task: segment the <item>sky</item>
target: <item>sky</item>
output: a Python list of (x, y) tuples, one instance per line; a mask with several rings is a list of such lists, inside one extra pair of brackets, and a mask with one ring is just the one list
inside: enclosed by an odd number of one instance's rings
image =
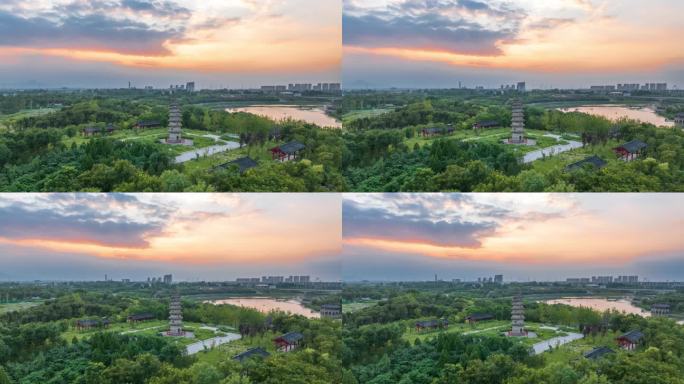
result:
[(345, 194), (343, 200), (343, 229), (342, 276), (345, 281), (428, 281), (436, 278), (445, 280), (460, 279), (472, 281), (480, 277), (491, 277), (495, 274), (503, 274), (505, 281), (557, 281), (572, 277), (588, 277), (600, 275), (637, 275), (649, 281), (684, 280), (684, 197), (680, 194), (459, 194)]
[(583, 88), (593, 85), (625, 83), (665, 82), (684, 89), (684, 52), (681, 41), (684, 28), (681, 22), (684, 5), (682, 0), (651, 0), (645, 5), (642, 0), (343, 0), (343, 52), (342, 80), (344, 88), (438, 88), (464, 86), (493, 88), (526, 80), (528, 88)]
[(0, 194), (0, 281), (49, 280), (103, 280), (106, 273), (110, 279), (144, 280), (149, 276), (157, 277), (172, 272), (176, 281), (231, 281), (238, 277), (310, 275), (313, 280), (340, 281), (339, 253), (341, 249), (341, 196), (334, 194), (92, 194), (22, 194)]
[(20, 0), (3, 0), (0, 4), (0, 88), (63, 87), (127, 88), (129, 80), (138, 89), (148, 85), (166, 88), (170, 85), (195, 81), (198, 88), (232, 88), (255, 87), (264, 84), (298, 82), (339, 82), (341, 54), (341, 0)]

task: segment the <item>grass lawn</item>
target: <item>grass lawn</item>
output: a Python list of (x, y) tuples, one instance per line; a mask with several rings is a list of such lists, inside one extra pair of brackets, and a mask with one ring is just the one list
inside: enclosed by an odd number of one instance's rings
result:
[[(478, 141), (492, 143), (500, 143), (511, 135), (510, 128), (496, 128), (477, 131), (470, 129), (458, 130), (450, 135), (430, 137), (426, 138), (421, 136), (415, 136), (404, 141), (409, 148), (413, 148), (417, 144), (421, 147), (434, 141), (441, 138), (469, 141)], [(561, 139), (560, 141), (552, 137), (543, 136), (552, 132), (546, 131), (534, 130), (526, 129), (526, 137), (536, 140), (537, 144), (533, 146), (511, 146), (514, 150), (524, 154), (536, 150), (560, 144), (568, 144), (565, 140)]]
[(32, 307), (37, 306), (43, 303), (42, 301), (27, 301), (25, 302), (20, 302), (12, 303), (0, 304), (0, 314), (16, 311), (20, 311)]
[[(442, 332), (450, 333), (477, 334), (485, 336), (498, 336), (510, 328), (510, 321), (504, 320), (496, 320), (494, 321), (485, 321), (474, 324), (461, 323), (455, 324), (451, 324), (446, 330), (425, 331), (417, 332), (413, 326), (414, 321), (407, 322), (407, 329), (402, 337), (413, 344), (417, 338), (423, 341), (436, 336)], [(526, 323), (526, 329), (537, 334), (537, 338), (515, 338), (520, 342), (529, 347), (536, 343), (553, 338), (554, 337), (567, 335), (566, 331), (573, 331), (568, 328), (559, 327), (558, 331), (552, 329), (540, 328), (544, 324), (532, 323)]]
[(430, 331), (425, 331), (417, 332), (414, 327), (415, 319), (406, 323), (407, 329), (403, 336), (404, 339), (413, 343), (416, 339), (420, 339), (421, 341), (434, 337), (443, 332), (448, 333), (480, 333), (488, 335), (496, 335), (501, 333), (508, 327), (510, 327), (510, 321), (485, 321), (474, 324), (459, 323), (450, 325), (447, 329)]
[(272, 354), (276, 353), (274, 344), (271, 340), (278, 336), (272, 332), (267, 332), (260, 336), (248, 337), (218, 346), (212, 349), (206, 351), (200, 352), (195, 355), (198, 359), (198, 361), (206, 362), (215, 365), (221, 362), (229, 360), (236, 355), (245, 351), (251, 348), (260, 347)]
[(379, 301), (380, 300), (369, 300), (367, 301), (362, 301), (347, 303), (343, 303), (342, 308), (343, 313), (350, 313), (369, 307), (376, 305)]
[[(125, 334), (134, 334), (157, 335), (168, 328), (168, 321), (162, 320), (156, 320), (138, 323), (114, 323), (104, 330), (97, 329), (81, 331), (71, 328), (62, 334), (62, 338), (68, 341), (72, 341), (74, 337), (80, 340), (99, 332), (115, 332)], [(178, 344), (187, 345), (198, 341), (207, 339), (224, 334), (222, 331), (215, 332), (207, 329), (201, 329), (202, 323), (183, 322), (183, 329), (194, 332), (195, 338), (175, 338)]]
[(8, 124), (16, 120), (27, 117), (33, 117), (47, 114), (59, 110), (56, 108), (41, 108), (39, 109), (24, 110), (13, 114), (8, 114), (6, 115), (0, 114), (0, 130), (6, 129)]
[(543, 159), (537, 160), (531, 163), (533, 169), (546, 173), (555, 169), (561, 169), (570, 164), (581, 160), (592, 155), (597, 155), (609, 163), (620, 162), (612, 150), (611, 149), (621, 144), (614, 140), (612, 140), (603, 145), (587, 146), (569, 151), (550, 157)]
[(198, 159), (194, 159), (184, 163), (184, 172), (189, 173), (198, 169), (210, 169), (215, 166), (234, 160), (238, 158), (248, 156), (258, 162), (272, 161), (271, 153), (268, 150), (279, 144), (279, 142), (274, 142), (270, 141), (259, 147), (254, 146), (250, 148), (245, 147), (227, 151), (209, 156), (203, 156)]
[(620, 350), (615, 340), (619, 333), (608, 332), (605, 336), (598, 335), (594, 337), (590, 336), (582, 339), (576, 340), (570, 343), (563, 345), (559, 348), (555, 348), (553, 351), (545, 352), (543, 355), (549, 363), (556, 362), (568, 362), (574, 360), (583, 358), (583, 354), (597, 347), (606, 346), (618, 353)]
[(375, 109), (361, 110), (357, 110), (349, 112), (343, 115), (342, 118), (343, 125), (351, 122), (358, 119), (363, 118), (368, 118), (378, 116), (383, 114), (394, 110), (394, 108), (377, 108)]
[[(183, 131), (183, 137), (194, 141), (192, 146), (174, 145), (167, 145), (159, 142), (168, 136), (168, 130), (165, 128), (155, 128), (157, 129), (142, 130), (140, 131), (131, 129), (125, 130), (118, 130), (107, 137), (124, 141), (134, 140), (155, 143), (163, 147), (169, 155), (175, 156), (193, 149), (201, 148), (217, 144), (214, 139), (205, 137), (202, 135), (213, 134), (220, 136), (222, 134), (213, 132), (185, 129)], [(62, 141), (65, 145), (70, 146), (74, 143), (81, 145), (89, 141), (92, 137), (86, 137), (79, 134), (73, 137), (65, 137)]]

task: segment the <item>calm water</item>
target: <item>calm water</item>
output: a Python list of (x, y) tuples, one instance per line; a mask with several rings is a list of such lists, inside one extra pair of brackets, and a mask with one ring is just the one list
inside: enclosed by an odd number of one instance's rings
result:
[(210, 301), (215, 304), (230, 304), (243, 307), (253, 308), (265, 313), (269, 312), (272, 310), (278, 310), (295, 314), (302, 315), (308, 318), (319, 318), (320, 314), (305, 307), (299, 301), (291, 299), (287, 300), (282, 300), (265, 297), (240, 297)]
[(277, 121), (289, 118), (296, 120), (301, 120), (324, 127), (341, 128), (342, 124), (334, 118), (327, 115), (322, 107), (286, 105), (254, 105), (254, 106), (231, 108), (227, 108), (226, 111), (231, 112), (246, 112), (270, 118)]
[(562, 108), (558, 109), (564, 112), (575, 112), (575, 111), (604, 117), (614, 121), (624, 117), (631, 119), (653, 124), (659, 126), (674, 127), (674, 122), (670, 121), (666, 121), (665, 117), (656, 114), (654, 109), (647, 107), (631, 107), (615, 105), (587, 105), (578, 107)]
[(594, 309), (600, 311), (604, 311), (613, 309), (630, 314), (636, 314), (645, 317), (650, 317), (650, 312), (633, 305), (629, 300), (624, 299), (614, 300), (610, 300), (603, 298), (576, 298), (568, 297), (570, 298), (565, 298), (543, 301), (548, 304), (564, 304), (576, 307), (585, 307)]

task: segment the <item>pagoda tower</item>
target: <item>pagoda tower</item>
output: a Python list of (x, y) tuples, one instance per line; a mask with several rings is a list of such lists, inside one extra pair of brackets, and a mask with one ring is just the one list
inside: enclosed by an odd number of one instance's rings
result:
[(524, 308), (522, 300), (522, 296), (517, 295), (512, 298), (512, 310), (511, 314), (512, 326), (512, 330), (507, 334), (510, 336), (526, 336), (527, 332), (524, 328)]
[(172, 144), (178, 144), (183, 142), (181, 135), (181, 112), (179, 107), (177, 103), (171, 102), (169, 109), (169, 118), (168, 137), (166, 142)]
[(509, 143), (514, 144), (521, 144), (526, 142), (524, 135), (524, 112), (522, 102), (518, 99), (513, 99), (511, 108), (512, 114), (512, 135), (510, 139), (509, 138)]
[(168, 336), (184, 336), (185, 332), (183, 331), (182, 322), (182, 312), (180, 295), (176, 294), (171, 297), (171, 300), (169, 306), (169, 319), (170, 327), (167, 333)]

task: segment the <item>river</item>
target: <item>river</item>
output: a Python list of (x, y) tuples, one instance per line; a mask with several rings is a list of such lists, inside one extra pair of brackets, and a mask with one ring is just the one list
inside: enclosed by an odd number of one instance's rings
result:
[(649, 107), (640, 106), (634, 107), (630, 107), (622, 105), (585, 105), (583, 106), (558, 109), (564, 112), (581, 112), (593, 115), (604, 117), (614, 121), (626, 116), (627, 118), (653, 124), (657, 126), (672, 127), (674, 126), (674, 122), (665, 120), (666, 118), (657, 114), (655, 110)]
[(569, 297), (558, 299), (543, 301), (548, 304), (564, 304), (576, 307), (582, 307), (591, 308), (602, 312), (613, 309), (629, 314), (634, 314), (649, 318), (651, 316), (650, 312), (636, 306), (631, 303), (631, 301), (624, 299), (609, 300), (605, 298), (588, 298)]
[(304, 316), (308, 318), (319, 318), (321, 314), (303, 306), (301, 302), (293, 299), (277, 299), (266, 297), (236, 297), (232, 298), (215, 300), (210, 301), (211, 303), (218, 304), (230, 304), (238, 306), (256, 309), (263, 313), (267, 313), (273, 310), (277, 310), (290, 313)]
[(326, 114), (324, 108), (319, 106), (274, 105), (252, 105), (254, 106), (231, 108), (227, 108), (226, 112), (246, 112), (265, 117), (278, 121), (290, 118), (297, 120), (302, 120), (306, 122), (315, 124), (322, 127), (341, 128), (342, 126), (341, 122)]

